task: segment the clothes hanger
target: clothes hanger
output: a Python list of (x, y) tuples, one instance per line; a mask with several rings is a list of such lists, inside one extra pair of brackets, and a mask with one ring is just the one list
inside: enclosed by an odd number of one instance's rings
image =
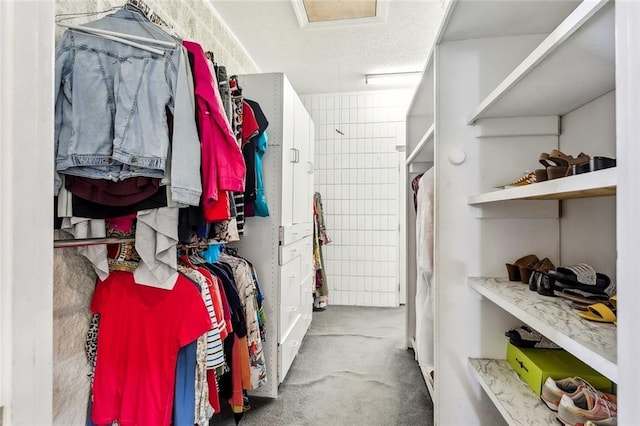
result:
[[(158, 39), (138, 36), (130, 34), (79, 25), (69, 24), (63, 21), (75, 18), (93, 16), (120, 9), (121, 8), (114, 8), (99, 12), (95, 12), (64, 14), (56, 15), (56, 25), (94, 35), (107, 39), (128, 45), (160, 55), (164, 54), (165, 50), (137, 42), (142, 42), (150, 44), (154, 44), (174, 49), (177, 49), (177, 43)], [(147, 17), (136, 5), (127, 3), (124, 7), (132, 7), (143, 18), (153, 24)], [(159, 28), (156, 28), (170, 37), (174, 36)]]

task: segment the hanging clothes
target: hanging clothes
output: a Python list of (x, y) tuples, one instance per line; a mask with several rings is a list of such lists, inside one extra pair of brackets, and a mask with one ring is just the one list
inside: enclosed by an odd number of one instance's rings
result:
[(433, 238), (434, 218), (434, 166), (420, 177), (417, 185), (412, 185), (416, 190), (416, 249), (417, 277), (415, 303), (416, 312), (420, 314), (416, 315), (416, 353), (421, 364), (432, 367), (434, 363), (434, 309), (433, 265), (433, 258), (434, 242)]
[(138, 424), (169, 425), (171, 418), (172, 397), (174, 389), (176, 362), (179, 349), (195, 340), (213, 326), (199, 292), (186, 277), (180, 275), (173, 290), (164, 290), (136, 284), (132, 273), (114, 270), (105, 281), (99, 280), (91, 302), (91, 312), (101, 315), (93, 393), (92, 421), (98, 424), (109, 424), (117, 420), (121, 425)]
[(326, 229), (321, 194), (316, 192), (313, 199), (314, 227), (313, 248), (315, 277), (314, 284), (313, 300), (314, 310), (324, 309), (328, 304), (329, 289), (327, 281), (327, 277), (324, 265), (323, 252), (322, 247), (326, 244), (330, 243), (331, 241), (326, 232)]
[[(74, 29), (66, 29), (57, 47), (55, 65), (55, 177), (54, 196), (58, 193), (62, 185), (61, 174), (118, 181), (139, 176), (163, 179), (170, 163), (172, 197), (177, 202), (192, 205), (198, 205), (202, 189), (199, 173), (200, 161), (200, 146), (189, 97), (186, 59), (176, 39), (153, 24), (135, 8), (125, 7), (114, 13), (82, 26), (152, 38), (176, 44), (174, 48), (167, 48), (161, 56), (139, 48)], [(174, 117), (173, 142), (170, 150), (165, 109), (170, 110)], [(118, 61), (101, 60), (101, 51)], [(158, 122), (149, 117), (162, 117)]]

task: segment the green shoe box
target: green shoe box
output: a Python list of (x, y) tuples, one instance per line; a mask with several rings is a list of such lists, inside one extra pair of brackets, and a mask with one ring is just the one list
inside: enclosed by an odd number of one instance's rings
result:
[(589, 366), (566, 351), (561, 349), (549, 349), (519, 348), (507, 341), (507, 360), (511, 366), (528, 386), (540, 397), (543, 385), (548, 377), (556, 380), (571, 377), (581, 377), (597, 389), (607, 392), (611, 392), (612, 382)]

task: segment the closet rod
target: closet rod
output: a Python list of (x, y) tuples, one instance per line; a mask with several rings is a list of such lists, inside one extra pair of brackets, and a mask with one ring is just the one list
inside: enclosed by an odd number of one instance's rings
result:
[(95, 245), (106, 244), (118, 244), (128, 242), (135, 242), (135, 237), (129, 238), (97, 238), (75, 239), (58, 240), (54, 240), (54, 248), (61, 248), (74, 247)]

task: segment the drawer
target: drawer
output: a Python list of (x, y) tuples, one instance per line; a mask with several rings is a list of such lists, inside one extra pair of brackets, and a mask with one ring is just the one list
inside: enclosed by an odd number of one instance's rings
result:
[(284, 380), (294, 360), (297, 355), (307, 329), (306, 326), (306, 322), (299, 317), (290, 333), (284, 341), (278, 346), (278, 383), (282, 383)]
[(312, 237), (307, 235), (307, 237), (300, 239), (293, 243), (286, 245), (279, 245), (279, 264), (283, 265), (287, 263), (294, 258), (301, 255), (305, 256), (305, 261), (312, 256)]
[(281, 226), (279, 231), (280, 241), (281, 245), (287, 245), (292, 243), (300, 239), (313, 234), (313, 222), (308, 222), (292, 225)]
[(303, 321), (305, 324), (305, 330), (308, 330), (312, 320), (313, 316), (313, 289), (314, 281), (311, 275), (307, 279), (302, 281), (302, 284), (300, 284), (300, 321)]
[(313, 289), (314, 283), (313, 276), (308, 276), (308, 278), (303, 280), (300, 286), (300, 314), (303, 320), (307, 322), (307, 329), (311, 322), (313, 309)]
[(301, 255), (301, 272), (302, 280), (305, 280), (309, 277), (313, 275), (314, 271), (313, 245), (313, 238), (312, 236), (302, 240), (304, 243), (300, 253)]
[(283, 342), (300, 315), (300, 294), (299, 292), (301, 279), (300, 274), (300, 255), (296, 257), (281, 267), (280, 285), (279, 294), (279, 323), (278, 342)]

